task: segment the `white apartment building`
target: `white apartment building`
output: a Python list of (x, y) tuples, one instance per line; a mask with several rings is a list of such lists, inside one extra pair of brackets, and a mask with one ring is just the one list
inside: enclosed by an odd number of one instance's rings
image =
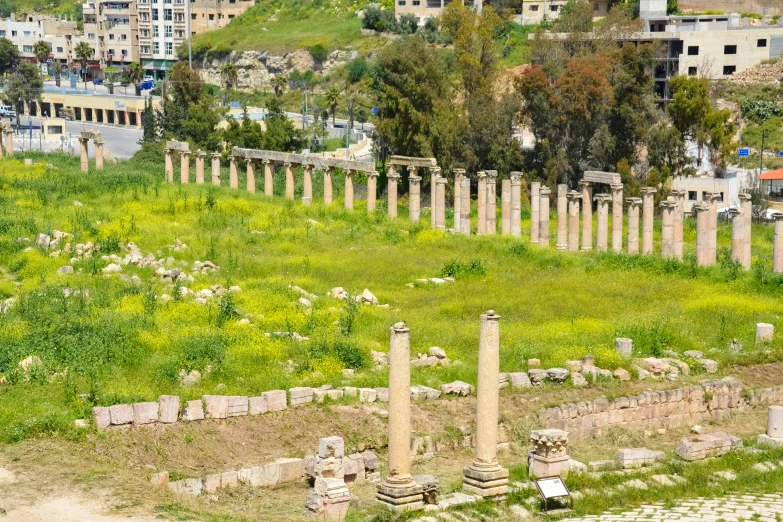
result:
[(7, 20), (0, 20), (0, 38), (6, 38), (13, 42), (18, 48), (21, 54), (22, 58), (32, 61), (37, 61), (33, 51), (33, 47), (35, 43), (43, 39), (44, 35), (42, 29), (37, 22), (19, 21), (9, 19)]
[(157, 76), (171, 68), (177, 61), (177, 49), (188, 37), (187, 32), (186, 5), (185, 0), (138, 0), (139, 27), (138, 40), (140, 59), (145, 69)]

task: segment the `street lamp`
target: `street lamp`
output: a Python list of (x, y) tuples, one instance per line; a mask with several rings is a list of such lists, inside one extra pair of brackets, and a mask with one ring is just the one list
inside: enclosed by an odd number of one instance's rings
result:
[(768, 132), (764, 131), (762, 134), (761, 148), (761, 152), (760, 167), (759, 174), (761, 174), (762, 173), (764, 168), (763, 164), (763, 160), (764, 148), (765, 139), (769, 137)]

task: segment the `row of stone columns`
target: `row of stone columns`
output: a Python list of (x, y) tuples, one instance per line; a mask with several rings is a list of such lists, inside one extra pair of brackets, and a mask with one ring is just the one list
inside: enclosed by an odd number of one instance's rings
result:
[(88, 151), (88, 145), (91, 138), (94, 143), (96, 151), (95, 154), (95, 163), (96, 169), (101, 170), (104, 166), (104, 153), (103, 149), (104, 145), (103, 139), (80, 136), (78, 140), (80, 144), (80, 168), (81, 172), (88, 172), (89, 168)]

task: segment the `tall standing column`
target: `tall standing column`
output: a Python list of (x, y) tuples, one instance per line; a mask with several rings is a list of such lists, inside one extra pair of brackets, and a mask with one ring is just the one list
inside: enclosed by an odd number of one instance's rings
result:
[(641, 190), (643, 195), (642, 198), (642, 255), (649, 255), (653, 253), (653, 241), (654, 195), (658, 190), (652, 187), (643, 187)]
[(397, 203), (398, 187), (398, 183), (400, 179), (400, 175), (393, 170), (393, 165), (390, 165), (387, 174), (387, 178), (388, 182), (387, 187), (387, 212), (389, 218), (396, 218), (398, 214)]
[(471, 183), (469, 177), (463, 177), (460, 182), (461, 186), (460, 195), (461, 193), (460, 212), (460, 232), (466, 235), (470, 235), (471, 231)]
[(295, 165), (290, 162), (284, 162), (285, 172), (285, 195), (286, 199), (290, 200), (294, 200), (294, 171)]
[(246, 175), (246, 188), (249, 193), (255, 193), (256, 189), (255, 173), (256, 167), (256, 159), (247, 158)]
[(608, 249), (608, 241), (609, 229), (608, 225), (609, 217), (609, 203), (612, 199), (612, 196), (605, 194), (599, 194), (594, 197), (594, 199), (597, 203), (597, 220), (596, 243), (596, 249), (601, 252), (606, 252)]
[[(164, 152), (165, 177), (167, 182), (173, 183), (173, 162), (172, 158), (173, 150), (165, 147)], [(83, 146), (81, 144), (81, 138), (79, 138), (80, 146), (80, 150)]]
[(772, 216), (775, 221), (774, 229), (773, 254), (772, 268), (774, 273), (783, 273), (783, 212), (773, 212)]
[(96, 169), (101, 171), (104, 167), (104, 142), (101, 140), (94, 140), (95, 149), (96, 153), (95, 158)]
[(684, 190), (674, 190), (672, 193), (676, 206), (674, 213), (673, 238), (674, 254), (674, 258), (681, 260), (683, 259), (684, 236), (684, 220), (685, 198), (688, 192)]
[(461, 231), (461, 181), (463, 178), (465, 173), (464, 169), (454, 169), (454, 195), (453, 218), (453, 230), (458, 233)]
[(751, 258), (752, 222), (752, 202), (750, 194), (744, 193), (739, 195), (743, 221), (744, 219), (743, 235), (744, 245), (742, 261), (742, 266), (747, 269), (751, 269)]
[(311, 164), (305, 164), (304, 167), (303, 194), (302, 201), (303, 205), (311, 205), (313, 196), (312, 183), (312, 174), (314, 166)]
[(530, 197), (531, 212), (530, 235), (530, 243), (538, 243), (539, 224), (540, 214), (540, 182), (531, 182)]
[(708, 204), (702, 202), (693, 205), (693, 211), (696, 217), (696, 260), (699, 267), (709, 266), (709, 212), (710, 208)]
[(438, 177), (435, 181), (436, 185), (435, 196), (435, 228), (442, 230), (445, 230), (445, 198), (447, 179), (443, 177)]
[(409, 177), (409, 219), (413, 222), (420, 222), (420, 208), (421, 203), (420, 200), (421, 182), (422, 178), (415, 175), (416, 170), (412, 170), (412, 174)]
[(705, 193), (709, 207), (709, 221), (708, 244), (708, 262), (710, 266), (717, 264), (717, 210), (719, 193)]
[(582, 198), (582, 237), (581, 250), (592, 250), (593, 246), (592, 206), (593, 196), (593, 183), (583, 180), (578, 183), (581, 188)]
[(367, 212), (371, 213), (375, 212), (376, 208), (377, 189), (377, 185), (378, 171), (366, 171), (367, 181)]
[(262, 162), (264, 166), (264, 194), (270, 197), (274, 195), (274, 183), (272, 161), (268, 159), (263, 159)]
[(506, 180), (502, 180), (501, 185), (501, 235), (510, 235), (511, 231), (511, 179)]
[(487, 171), (486, 200), (486, 217), (485, 221), (486, 225), (486, 233), (494, 236), (497, 232), (496, 218), (497, 212), (497, 200), (496, 196), (497, 180), (497, 171), (493, 170)]
[(430, 173), (430, 203), (431, 223), (431, 227), (436, 228), (436, 215), (437, 211), (436, 207), (437, 189), (436, 181), (441, 177), (441, 169), (438, 167), (432, 167), (429, 169)]
[(5, 131), (5, 152), (7, 157), (13, 156), (13, 132), (10, 128)]
[(190, 151), (181, 151), (181, 171), (180, 178), (181, 184), (189, 184), (190, 160)]
[(544, 247), (549, 247), (550, 243), (550, 214), (549, 210), (550, 206), (550, 201), (551, 189), (545, 186), (542, 186), (539, 191), (539, 246)]
[(204, 163), (205, 153), (199, 149), (195, 153), (196, 180), (196, 184), (204, 184)]
[(345, 175), (344, 205), (347, 210), (354, 210), (354, 183), (355, 170), (347, 169)]
[(738, 264), (742, 264), (744, 253), (744, 219), (741, 210), (736, 208), (730, 208), (728, 211), (732, 222), (731, 249), (732, 260)]
[(612, 184), (610, 186), (612, 193), (612, 251), (619, 254), (622, 250), (623, 214), (623, 184)]
[(580, 209), (579, 207), (582, 196), (579, 192), (572, 191), (567, 194), (568, 204), (568, 251), (578, 251), (579, 247), (579, 215)]
[(568, 250), (568, 201), (567, 196), (568, 192), (566, 184), (557, 184), (557, 229), (556, 250)]
[(214, 151), (211, 155), (212, 160), (211, 163), (211, 176), (212, 184), (216, 186), (220, 186), (220, 176), (221, 172), (220, 161), (220, 153)]
[(333, 167), (326, 167), (323, 172), (324, 178), (324, 205), (331, 205), (333, 201), (333, 194), (332, 177)]
[(511, 172), (511, 187), (510, 210), (510, 231), (512, 236), (517, 237), (521, 237), (521, 172)]
[(232, 189), (238, 189), (238, 164), (237, 157), (231, 155), (229, 165), (229, 187)]
[(660, 203), (662, 211), (661, 251), (661, 257), (675, 259), (674, 236), (674, 222), (677, 206), (677, 202), (673, 199), (668, 199)]
[[(88, 148), (89, 138), (79, 137), (80, 147), (80, 166), (81, 172), (88, 172), (89, 168), (88, 152)], [(173, 168), (172, 170), (172, 183), (173, 181)]]
[(477, 235), (482, 235), (486, 233), (486, 214), (487, 174), (483, 170), (477, 173), (478, 180), (477, 197)]
[(639, 227), (640, 207), (642, 203), (641, 198), (627, 198), (626, 201), (629, 205), (628, 210), (628, 220), (627, 231), (628, 235), (627, 242), (627, 250), (628, 254), (639, 254)]
[(376, 500), (394, 510), (410, 510), (423, 508), (423, 494), (422, 487), (414, 481), (410, 473), (410, 447), (411, 425), (410, 390), (410, 331), (401, 321), (392, 327), (389, 355), (388, 443), (388, 463), (389, 475), (377, 488)]
[(478, 356), (477, 409), (476, 436), (476, 457), (472, 464), (463, 470), (463, 489), (485, 498), (504, 499), (508, 492), (508, 470), (501, 467), (497, 459), (499, 400), (499, 316), (490, 310), (481, 316), (480, 342)]

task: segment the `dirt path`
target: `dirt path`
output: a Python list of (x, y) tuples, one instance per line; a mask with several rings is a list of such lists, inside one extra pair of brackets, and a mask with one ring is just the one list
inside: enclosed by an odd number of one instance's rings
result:
[(138, 517), (130, 517), (126, 515), (110, 516), (98, 514), (106, 509), (98, 502), (70, 496), (55, 498), (45, 498), (41, 499), (31, 506), (22, 506), (8, 510), (6, 515), (2, 517), (3, 522), (121, 522), (152, 522), (154, 518)]

